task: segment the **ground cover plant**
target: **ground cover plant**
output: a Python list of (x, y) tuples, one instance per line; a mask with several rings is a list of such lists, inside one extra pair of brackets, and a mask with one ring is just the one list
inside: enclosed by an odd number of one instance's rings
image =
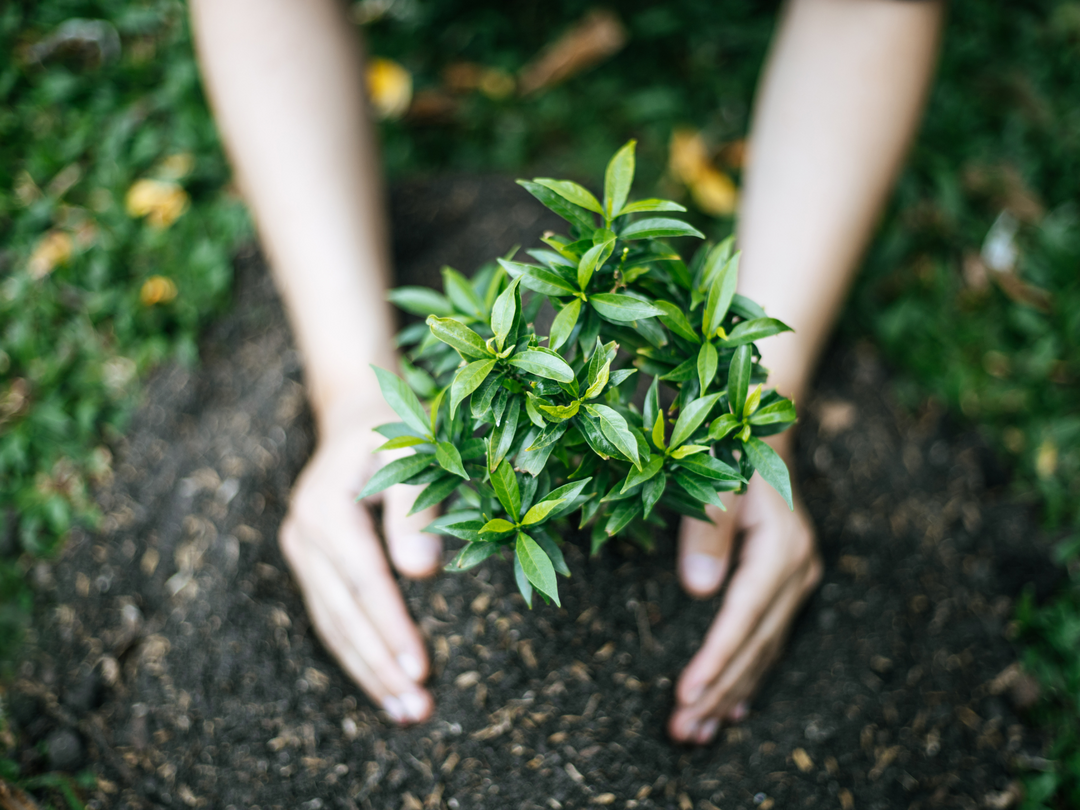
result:
[[(607, 165), (602, 203), (587, 189), (571, 181), (540, 178), (519, 184), (570, 224), (570, 236), (545, 235), (546, 248), (526, 251), (539, 265), (502, 258), (469, 281), (451, 268), (444, 269), (444, 295), (422, 287), (395, 289), (390, 298), (427, 322), (407, 328), (398, 342), (416, 345), (404, 370), (411, 387), (384, 369), (375, 369), (385, 398), (403, 420), (377, 429), (388, 440), (380, 449), (414, 448), (414, 454), (390, 462), (370, 479), (360, 498), (397, 483), (427, 484), (413, 507), (414, 512), (457, 494), (456, 507), (431, 529), (467, 541), (448, 569), (466, 571), (510, 546), (517, 585), (529, 605), (534, 591), (559, 604), (556, 573), (570, 576), (560, 546), (548, 531), (558, 519), (580, 511), (579, 529), (591, 524), (593, 554), (612, 536), (624, 531), (648, 548), (653, 545), (647, 523), (664, 525), (659, 507), (707, 521), (704, 504), (723, 507), (718, 491), (742, 491), (755, 470), (791, 502), (790, 476), (781, 457), (761, 439), (795, 422), (795, 404), (763, 386), (766, 376), (753, 342), (791, 329), (736, 292), (739, 256), (730, 237), (716, 246), (703, 245), (688, 264), (661, 238), (702, 237), (700, 231), (669, 214), (686, 209), (662, 198), (628, 201), (635, 165), (633, 140), (620, 149)], [(557, 311), (546, 336), (538, 335), (535, 319), (546, 302)], [(640, 410), (633, 400), (639, 372), (650, 381)], [(416, 394), (429, 400), (427, 414)]]

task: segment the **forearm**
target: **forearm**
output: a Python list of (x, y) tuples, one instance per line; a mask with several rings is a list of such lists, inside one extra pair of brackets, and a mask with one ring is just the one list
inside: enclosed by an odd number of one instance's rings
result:
[(335, 410), (379, 400), (368, 363), (391, 367), (395, 358), (389, 338), (393, 331), (392, 313), (385, 301), (388, 267), (379, 167), (364, 104), (361, 57), (354, 33), (334, 0), (191, 0), (192, 16), (203, 74), (222, 135), (265, 246), (305, 361), (308, 385), (316, 415), (323, 427)]
[(774, 337), (762, 343), (763, 362), (771, 371), (770, 382), (785, 394), (801, 398), (916, 128), (934, 66), (942, 14), (939, 2), (899, 2), (895, 0), (793, 0), (780, 27), (760, 88), (754, 117), (738, 239), (744, 256), (739, 289), (796, 329), (795, 334)]

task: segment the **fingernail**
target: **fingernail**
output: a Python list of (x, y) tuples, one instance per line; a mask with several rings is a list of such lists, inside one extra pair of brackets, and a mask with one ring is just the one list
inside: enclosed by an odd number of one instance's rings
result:
[(698, 730), (696, 737), (697, 741), (703, 744), (712, 740), (719, 726), (719, 721), (715, 718), (710, 718), (702, 723)]
[(397, 657), (399, 665), (409, 678), (418, 682), (423, 674), (423, 668), (419, 659), (410, 653), (403, 653)]
[(682, 561), (682, 576), (685, 584), (690, 590), (703, 592), (711, 590), (717, 586), (720, 582), (723, 571), (723, 562), (715, 556), (701, 553), (692, 553), (685, 556)]
[(421, 534), (409, 534), (397, 538), (394, 544), (394, 554), (400, 567), (408, 571), (426, 571), (436, 564), (440, 549), (441, 543), (439, 539), (433, 536)]
[(383, 708), (391, 717), (395, 722), (402, 723), (406, 721), (407, 717), (405, 707), (401, 700), (393, 696), (387, 696), (383, 701)]
[(424, 699), (420, 694), (414, 692), (410, 692), (403, 695), (399, 696), (401, 702), (409, 719), (419, 721), (423, 716), (426, 705)]
[(729, 716), (732, 722), (739, 723), (746, 719), (749, 713), (749, 706), (747, 701), (741, 701), (732, 709)]

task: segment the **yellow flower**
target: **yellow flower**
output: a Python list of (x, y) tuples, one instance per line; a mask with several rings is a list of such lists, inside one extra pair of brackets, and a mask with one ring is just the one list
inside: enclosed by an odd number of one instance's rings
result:
[(135, 182), (128, 190), (125, 201), (126, 210), (131, 217), (146, 217), (149, 224), (157, 228), (167, 228), (187, 210), (190, 200), (185, 190), (177, 183), (172, 181), (149, 179), (142, 179)]
[(161, 303), (167, 303), (175, 299), (177, 292), (176, 285), (170, 278), (158, 275), (147, 278), (141, 289), (140, 298), (143, 305), (148, 307)]
[(398, 119), (408, 111), (412, 97), (412, 78), (410, 73), (398, 63), (384, 58), (372, 58), (368, 63), (366, 75), (368, 92), (373, 109), (378, 117), (384, 119)]

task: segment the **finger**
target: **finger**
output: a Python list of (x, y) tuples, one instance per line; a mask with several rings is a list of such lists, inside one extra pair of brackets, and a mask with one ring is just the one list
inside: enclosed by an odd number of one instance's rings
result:
[(437, 507), (432, 506), (412, 515), (408, 514), (423, 488), (418, 486), (398, 485), (390, 488), (385, 492), (383, 503), (383, 525), (389, 554), (396, 569), (403, 575), (414, 578), (429, 577), (438, 570), (442, 561), (442, 541), (439, 536), (423, 533), (422, 529), (432, 522), (438, 515)]
[(737, 511), (739, 506), (732, 495), (726, 493), (723, 499), (728, 509), (726, 513), (711, 505), (706, 507), (707, 514), (713, 520), (713, 524), (685, 517), (681, 522), (679, 537), (679, 576), (685, 591), (698, 598), (709, 598), (719, 590), (730, 567), (730, 561), (737, 525)]
[[(297, 558), (294, 567), (301, 584), (307, 607), (317, 633), (326, 647), (355, 681), (398, 722), (408, 722), (426, 719), (434, 706), (431, 697), (405, 672), (373, 622), (359, 607), (339, 569), (315, 544), (306, 543), (304, 553)], [(291, 537), (283, 544), (293, 546), (305, 542), (294, 537), (298, 529), (291, 525), (283, 528), (283, 536)]]

